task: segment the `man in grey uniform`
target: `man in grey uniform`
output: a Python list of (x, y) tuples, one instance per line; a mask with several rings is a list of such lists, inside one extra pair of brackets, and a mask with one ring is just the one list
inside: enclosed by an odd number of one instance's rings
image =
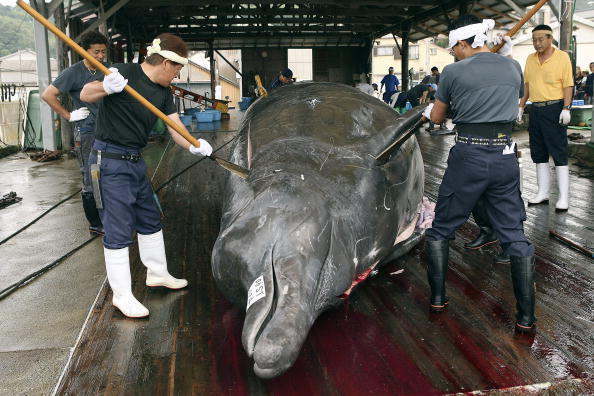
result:
[(448, 263), (449, 240), (454, 239), (456, 229), (466, 221), (479, 198), (483, 197), (486, 204), (486, 212), (506, 254), (511, 255), (511, 274), (517, 305), (516, 330), (520, 332), (531, 331), (535, 326), (534, 307), (534, 248), (524, 236), (523, 227), (525, 212), (519, 186), (519, 168), (515, 152), (515, 144), (511, 139), (512, 125), (518, 114), (517, 103), (522, 94), (523, 81), (520, 65), (514, 60), (490, 52), (485, 45), (487, 39), (486, 32), (494, 27), (493, 20), (481, 21), (473, 15), (464, 15), (454, 23), (449, 36), (450, 47), (459, 61), (444, 68), (434, 106), (429, 106), (424, 114), (436, 123), (442, 122), (450, 105), (458, 131), (456, 144), (450, 151), (447, 168), (439, 190), (436, 212), (432, 227), (426, 234), (427, 272), (431, 289), (430, 308), (432, 312), (442, 312), (448, 304), (445, 288), (445, 279)]
[[(91, 182), (88, 177), (87, 169), (89, 156), (94, 139), (95, 123), (100, 103), (88, 103), (80, 101), (80, 93), (85, 84), (101, 79), (103, 75), (88, 62), (83, 60), (64, 70), (42, 94), (42, 99), (57, 113), (67, 120), (75, 124), (74, 134), (75, 146), (75, 151), (80, 164), (80, 169), (83, 176), (83, 183), (81, 196), (85, 215), (89, 223), (89, 230), (91, 234), (103, 235), (103, 227), (95, 203)], [(108, 41), (105, 36), (95, 31), (91, 31), (82, 36), (82, 47), (98, 61), (103, 62), (106, 57)], [(75, 110), (71, 112), (66, 109), (59, 100), (59, 95), (63, 93), (71, 96)]]

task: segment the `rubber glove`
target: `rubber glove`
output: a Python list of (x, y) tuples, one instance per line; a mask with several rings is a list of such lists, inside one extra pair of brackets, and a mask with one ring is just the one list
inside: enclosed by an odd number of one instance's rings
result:
[(519, 107), (519, 109), (516, 121), (521, 124), (522, 123), (522, 119), (524, 111), (524, 107)]
[(75, 110), (70, 113), (69, 121), (72, 122), (83, 120), (87, 118), (89, 116), (90, 112), (87, 107), (82, 107), (80, 108)]
[(569, 125), (571, 118), (570, 110), (564, 109), (563, 109), (560, 115), (559, 119), (559, 123), (562, 125)]
[(511, 56), (512, 52), (512, 47), (513, 47), (511, 39), (511, 37), (506, 35), (506, 36), (499, 34), (497, 34), (494, 38), (494, 44), (497, 45), (503, 42), (504, 42), (503, 46), (497, 51), (497, 53), (503, 56)]
[(430, 117), (432, 109), (433, 109), (434, 103), (430, 103), (425, 109), (422, 114), (422, 116), (423, 116), (429, 120), (431, 120), (431, 117)]
[(127, 84), (128, 80), (123, 77), (119, 72), (117, 68), (110, 68), (111, 74), (105, 76), (103, 82), (103, 87), (105, 91), (108, 95), (121, 92)]
[(190, 145), (189, 150), (192, 154), (197, 155), (209, 156), (211, 155), (213, 151), (212, 147), (206, 140), (202, 139), (198, 139), (199, 144), (200, 142), (200, 147), (196, 147), (192, 145)]

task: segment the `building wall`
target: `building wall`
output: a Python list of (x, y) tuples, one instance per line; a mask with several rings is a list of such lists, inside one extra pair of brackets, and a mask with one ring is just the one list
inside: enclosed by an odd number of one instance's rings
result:
[[(412, 79), (415, 86), (425, 75), (430, 74), (430, 69), (434, 66), (438, 67), (441, 72), (446, 65), (454, 62), (453, 56), (449, 54), (449, 51), (434, 44), (430, 38), (416, 42), (411, 42), (409, 49), (409, 68), (415, 69), (415, 74)], [(392, 36), (390, 35), (375, 40), (373, 49), (372, 66), (372, 82), (379, 84), (381, 80), (388, 72), (390, 66), (394, 67), (394, 72), (402, 82), (401, 56)], [(402, 43), (400, 38), (398, 38), (398, 44)]]
[(232, 84), (224, 80), (220, 80), (221, 90), (221, 99), (231, 101), (228, 105), (230, 107), (234, 107), (238, 108), (239, 107), (238, 103), (241, 99), (240, 91), (238, 86)]
[[(38, 81), (37, 72), (36, 53), (29, 50), (23, 50), (0, 58), (0, 83), (7, 84), (12, 84), (30, 86), (38, 86)], [(51, 75), (52, 80), (56, 78), (58, 74), (57, 60), (50, 58)]]
[[(204, 58), (203, 53), (199, 53), (189, 58), (199, 66), (188, 65), (181, 70), (179, 78), (174, 80), (173, 84), (181, 87), (187, 89), (188, 81), (188, 77), (190, 82), (190, 90), (195, 93), (211, 97), (211, 88), (210, 83), (211, 79), (209, 69), (210, 65), (208, 59)], [(228, 95), (230, 102), (229, 107), (237, 107), (241, 96), (240, 92), (239, 83), (235, 84), (224, 79), (222, 73), (217, 73), (217, 78), (216, 99), (228, 100), (224, 98)], [(215, 66), (220, 67), (225, 64), (225, 75), (231, 75), (231, 81), (237, 80), (235, 71), (223, 60), (219, 59)], [(231, 62), (234, 57), (233, 51), (229, 54), (223, 51), (220, 52)], [(186, 100), (185, 107), (194, 107), (198, 104)]]

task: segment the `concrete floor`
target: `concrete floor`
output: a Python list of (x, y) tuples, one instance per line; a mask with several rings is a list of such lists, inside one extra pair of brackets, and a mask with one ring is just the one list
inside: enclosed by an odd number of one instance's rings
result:
[[(49, 394), (57, 381), (75, 343), (85, 320), (105, 277), (100, 240), (97, 239), (56, 267), (0, 301), (0, 394), (19, 394), (30, 395)], [(39, 163), (29, 160), (26, 155), (19, 153), (0, 160), (0, 195), (14, 190), (23, 200), (0, 211), (0, 241), (51, 207), (80, 188), (80, 175), (76, 159), (67, 158), (47, 163)], [(90, 238), (79, 195), (60, 206), (23, 232), (0, 246), (0, 291), (53, 261)]]
[[(75, 346), (82, 328), (106, 280), (101, 239), (97, 238), (49, 271), (0, 301), (0, 395), (34, 395), (51, 394)], [(0, 159), (0, 196), (14, 190), (23, 201), (0, 210), (0, 241), (4, 239), (80, 188), (81, 178), (77, 160), (66, 155), (60, 160), (44, 163), (32, 162), (23, 152)], [(80, 196), (76, 196), (62, 204), (24, 231), (0, 246), (0, 291), (57, 259), (91, 238), (88, 233)], [(226, 131), (234, 131), (243, 112), (235, 111), (230, 121), (193, 124), (193, 131), (205, 133), (201, 137), (208, 139), (223, 126)], [(149, 144), (144, 152), (151, 176), (166, 146), (164, 141)], [(157, 174), (153, 185), (158, 186), (162, 181)], [(167, 150), (172, 150), (172, 142)]]
[[(104, 285), (105, 275), (101, 242), (96, 239), (47, 273), (0, 301), (0, 395), (28, 395), (51, 394), (69, 358), (89, 314), (96, 315), (101, 304), (94, 305), (97, 296), (105, 295)], [(0, 195), (13, 191), (23, 198), (22, 202), (0, 210), (0, 240), (26, 224), (53, 205), (80, 188), (80, 176), (76, 160), (68, 158), (44, 164), (32, 162), (24, 154), (16, 154), (0, 160)], [(62, 205), (21, 234), (0, 246), (0, 290), (49, 263), (89, 239), (79, 197), (77, 196)], [(146, 153), (147, 162), (154, 167), (158, 162), (164, 144), (156, 144), (149, 147)], [(207, 132), (199, 136), (208, 138), (208, 131), (220, 128), (220, 124), (194, 125), (196, 131)], [(210, 140), (215, 148), (229, 138), (221, 135)], [(232, 123), (225, 123), (225, 129), (229, 131), (236, 127), (239, 116), (235, 114)], [(167, 166), (176, 161), (175, 155), (167, 155), (162, 166)], [(176, 190), (184, 192), (183, 183), (188, 182), (187, 178), (175, 184)], [(126, 319), (113, 322), (117, 328), (127, 325)], [(155, 185), (162, 183), (164, 175), (157, 175)], [(528, 156), (524, 160), (525, 166), (532, 166)], [(534, 186), (528, 185), (526, 189), (528, 194), (532, 193)], [(522, 143), (522, 149), (526, 146), (525, 132)], [(129, 329), (119, 329), (122, 333), (129, 334)], [(164, 309), (162, 314), (166, 316), (170, 309)], [(179, 150), (175, 154), (184, 155)]]

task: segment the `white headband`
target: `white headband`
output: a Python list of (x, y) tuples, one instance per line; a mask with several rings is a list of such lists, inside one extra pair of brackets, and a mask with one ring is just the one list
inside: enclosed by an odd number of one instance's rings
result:
[(475, 38), (471, 46), (474, 48), (482, 47), (488, 39), (486, 32), (494, 28), (495, 24), (495, 21), (491, 19), (483, 19), (482, 23), (473, 24), (461, 27), (457, 29), (450, 31), (449, 36), (449, 49), (456, 45), (458, 41), (467, 39), (474, 36)]
[(147, 47), (147, 57), (153, 54), (158, 54), (165, 58), (177, 63), (184, 65), (188, 65), (188, 59), (183, 57), (172, 51), (166, 50), (162, 50), (160, 46), (161, 41), (159, 38), (155, 38), (153, 41), (151, 46)]

